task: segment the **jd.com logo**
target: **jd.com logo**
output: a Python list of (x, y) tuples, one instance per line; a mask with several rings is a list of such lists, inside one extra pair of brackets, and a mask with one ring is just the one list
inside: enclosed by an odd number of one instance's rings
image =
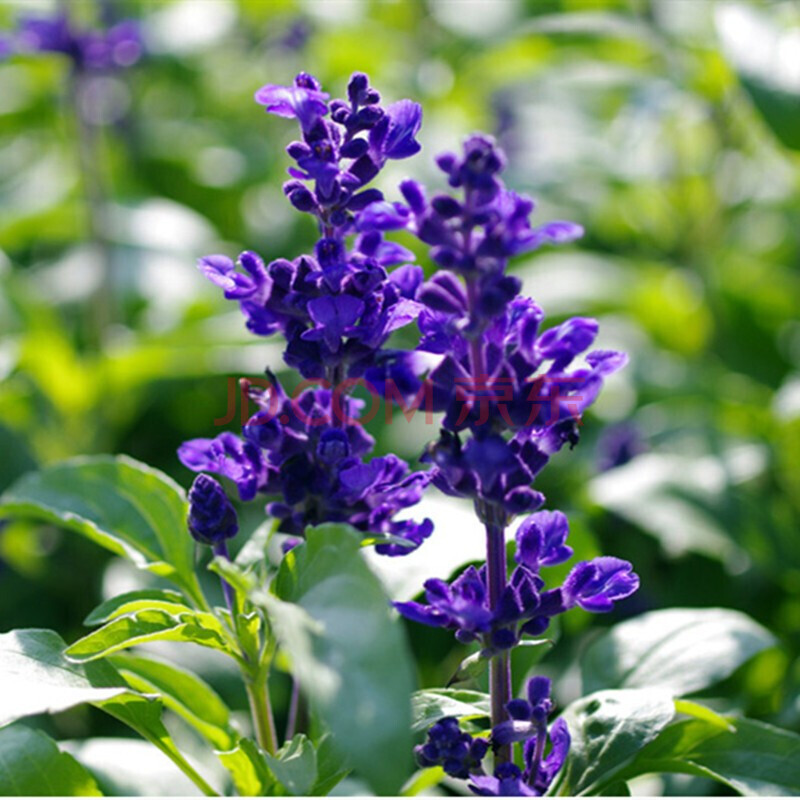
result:
[[(325, 379), (303, 380), (290, 396), (290, 412), (305, 426), (332, 425), (334, 417), (341, 425), (366, 424), (374, 419), (381, 405), (381, 396), (385, 398), (384, 409), (386, 425), (393, 422), (395, 404), (409, 423), (419, 411), (424, 412), (425, 424), (434, 425), (433, 397), (434, 387), (430, 381), (424, 381), (415, 396), (410, 401), (390, 378), (385, 383), (385, 391), (382, 396), (373, 384), (363, 378), (345, 379), (334, 387)], [(569, 416), (580, 426), (582, 394), (562, 394), (561, 390), (566, 381), (544, 375), (526, 384), (530, 388), (521, 406), (530, 409), (527, 421), (513, 420), (508, 406), (515, 401), (512, 378), (484, 376), (477, 378), (455, 378), (456, 401), (460, 403), (460, 412), (455, 425), (461, 425), (470, 417), (472, 425), (484, 425), (490, 420), (490, 409), (494, 409), (510, 427), (527, 427), (537, 423), (547, 425)], [(227, 409), (225, 417), (214, 419), (214, 426), (228, 425), (235, 419), (237, 403), (239, 404), (241, 425), (247, 423), (252, 413), (250, 406), (253, 391), (263, 390), (262, 399), (268, 403), (266, 411), (255, 424), (265, 423), (277, 417), (282, 424), (288, 424), (290, 419), (280, 393), (273, 390), (273, 383), (264, 377), (233, 379), (227, 378)], [(309, 415), (298, 400), (305, 390), (315, 387), (332, 390), (331, 401), (332, 413)], [(369, 409), (355, 417), (348, 414), (345, 399), (357, 387), (365, 388), (371, 399)]]

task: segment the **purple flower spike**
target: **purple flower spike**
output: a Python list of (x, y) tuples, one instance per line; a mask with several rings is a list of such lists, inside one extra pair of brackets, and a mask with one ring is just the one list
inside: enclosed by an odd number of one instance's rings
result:
[(590, 561), (577, 564), (568, 576), (562, 589), (566, 605), (570, 607), (577, 605), (587, 611), (598, 613), (611, 612), (614, 602), (625, 598), (634, 593), (639, 587), (639, 577), (633, 571), (632, 565), (627, 561), (613, 557), (599, 557)]

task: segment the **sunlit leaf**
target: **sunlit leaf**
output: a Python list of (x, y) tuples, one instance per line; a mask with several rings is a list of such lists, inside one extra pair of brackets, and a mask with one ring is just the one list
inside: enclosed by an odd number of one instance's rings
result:
[(675, 713), (672, 699), (669, 693), (662, 690), (625, 689), (601, 691), (572, 703), (561, 716), (567, 723), (571, 739), (569, 755), (563, 772), (559, 777), (558, 794), (577, 795), (595, 794), (620, 777), (620, 773), (633, 760), (644, 745), (654, 740), (673, 718)]
[(203, 735), (216, 749), (227, 750), (234, 746), (238, 737), (231, 727), (229, 709), (213, 689), (197, 676), (182, 667), (151, 657), (134, 656), (128, 653), (117, 653), (109, 659), (130, 686), (140, 692), (158, 694), (166, 707), (180, 716)]
[(115, 619), (69, 646), (65, 653), (70, 660), (78, 662), (92, 661), (133, 646), (154, 641), (172, 641), (189, 642), (215, 649), (230, 655), (235, 655), (235, 651), (226, 632), (219, 621), (211, 613), (191, 611), (187, 613), (171, 614), (164, 611), (146, 609)]
[(644, 748), (626, 772), (626, 776), (659, 772), (679, 772), (713, 778), (729, 786), (744, 795), (793, 796), (800, 794), (800, 738), (797, 734), (764, 723), (746, 719), (734, 719), (733, 724), (735, 731), (723, 730), (717, 725), (700, 720), (688, 720), (671, 725), (659, 737)]
[(203, 602), (194, 569), (194, 542), (186, 531), (187, 504), (183, 490), (162, 472), (124, 456), (97, 456), (72, 459), (26, 475), (10, 487), (0, 498), (0, 516), (25, 516), (48, 522), (79, 532), (118, 555), (128, 558), (137, 566), (169, 579), (179, 585), (193, 600)]
[(413, 696), (413, 731), (424, 731), (442, 717), (451, 716), (462, 718), (489, 717), (490, 711), (490, 702), (489, 695), (484, 692), (452, 688), (448, 689), (432, 689), (415, 692)]
[(588, 693), (603, 688), (662, 688), (676, 695), (686, 694), (708, 687), (727, 677), (738, 667), (759, 652), (773, 645), (775, 640), (771, 633), (742, 612), (726, 609), (668, 609), (648, 613), (617, 625), (592, 644), (581, 659), (584, 692)]
[(0, 796), (102, 796), (94, 777), (68, 753), (62, 752), (54, 741), (42, 732), (33, 730), (21, 724), (0, 730)]

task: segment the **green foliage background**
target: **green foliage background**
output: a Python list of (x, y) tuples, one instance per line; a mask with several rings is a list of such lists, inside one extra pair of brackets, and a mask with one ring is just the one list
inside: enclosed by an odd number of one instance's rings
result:
[[(710, 703), (800, 732), (800, 536), (800, 172), (800, 14), (795, 4), (690, 0), (507, 0), (420, 2), (178, 0), (115, 3), (118, 13), (142, 18), (150, 54), (123, 75), (105, 78), (88, 110), (100, 121), (86, 166), (64, 58), (48, 55), (10, 56), (0, 68), (0, 490), (30, 468), (80, 453), (124, 452), (162, 469), (186, 486), (191, 479), (174, 454), (181, 440), (218, 434), (227, 406), (229, 380), (273, 367), (283, 378), (279, 343), (247, 336), (238, 314), (193, 268), (201, 254), (255, 249), (267, 259), (304, 253), (313, 243), (314, 228), (281, 197), (292, 124), (268, 117), (251, 100), (261, 84), (287, 82), (301, 69), (314, 73), (336, 97), (353, 69), (367, 71), (388, 100), (409, 96), (424, 105), (423, 154), (387, 169), (379, 184), (392, 199), (397, 181), (409, 174), (441, 186), (431, 158), (477, 128), (497, 134), (509, 155), (509, 185), (537, 198), (539, 219), (566, 218), (583, 223), (588, 235), (575, 246), (522, 259), (512, 267), (554, 322), (575, 314), (600, 318), (603, 345), (627, 350), (632, 361), (585, 420), (580, 447), (559, 457), (541, 480), (549, 505), (569, 513), (579, 557), (607, 552), (633, 560), (643, 589), (610, 619), (573, 615), (541, 668), (558, 679), (556, 694), (563, 705), (576, 696), (576, 661), (600, 628), (623, 617), (670, 606), (723, 606), (743, 610), (774, 632), (780, 641), (707, 695)], [(130, 584), (131, 574), (86, 541), (17, 522), (0, 532), (0, 627), (54, 627), (70, 642), (82, 634), (82, 618), (106, 595)], [(465, 654), (448, 633), (409, 627), (422, 686), (444, 685)], [(435, 430), (421, 419), (382, 424), (380, 413), (370, 427), (383, 450), (414, 460)], [(632, 463), (599, 474), (602, 429), (625, 422), (636, 426), (644, 451)], [(93, 710), (55, 717), (57, 735), (77, 738), (114, 729)], [(0, 3), (0, 27), (12, 29), (16, 15), (36, 3)], [(86, 205), (86, 184), (99, 177), (106, 200), (101, 208)], [(67, 3), (74, 18), (92, 22), (97, 6), (89, 1)], [(431, 558), (430, 573), (443, 577), (471, 554), (454, 563)], [(535, 649), (522, 649), (515, 677), (521, 683)], [(457, 518), (438, 504), (434, 516), (443, 530)], [(686, 779), (665, 779), (660, 791), (686, 791)], [(260, 523), (256, 504), (246, 511), (246, 532)], [(195, 669), (224, 680), (213, 659)], [(309, 33), (300, 47), (288, 40), (299, 25)]]

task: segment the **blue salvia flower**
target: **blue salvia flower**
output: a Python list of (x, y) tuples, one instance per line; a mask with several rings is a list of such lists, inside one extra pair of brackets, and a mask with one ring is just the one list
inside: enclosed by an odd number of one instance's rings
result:
[[(516, 767), (510, 771), (506, 767), (514, 765), (503, 765), (492, 777), (478, 775), (472, 778), (471, 788), (476, 794), (486, 796), (529, 795), (540, 796), (544, 794), (563, 765), (569, 750), (570, 738), (566, 722), (560, 718), (548, 729), (547, 719), (553, 709), (550, 680), (544, 677), (534, 677), (528, 681), (526, 689), (527, 699), (514, 699), (506, 706), (510, 719), (493, 728), (491, 738), (494, 745), (506, 745), (524, 741), (523, 753), (524, 771)], [(545, 754), (548, 741), (550, 745), (549, 753)]]
[(190, 532), (195, 540), (205, 545), (216, 546), (235, 536), (238, 531), (238, 522), (236, 513), (221, 485), (214, 479), (204, 474), (199, 474), (195, 480), (189, 492), (189, 511), (187, 523)]
[(481, 641), (486, 655), (515, 646), (523, 635), (540, 635), (547, 629), (552, 618), (577, 606), (591, 612), (602, 613), (612, 611), (614, 603), (636, 592), (640, 581), (628, 561), (611, 557), (600, 557), (576, 564), (560, 587), (545, 589), (545, 583), (540, 574), (540, 567), (561, 564), (571, 557), (572, 549), (565, 544), (568, 533), (567, 517), (560, 512), (541, 511), (527, 517), (516, 533), (516, 565), (495, 610), (490, 608), (485, 568), (469, 567), (450, 583), (437, 579), (430, 579), (424, 583), (426, 603), (411, 601), (394, 604), (402, 615), (420, 623), (454, 630), (458, 639), (463, 642)]
[[(430, 446), (426, 459), (433, 464), (433, 482), (447, 494), (471, 498), (497, 508), (503, 517), (533, 511), (543, 503), (543, 497), (530, 486), (551, 456), (567, 443), (576, 444), (581, 416), (598, 395), (604, 378), (626, 364), (625, 354), (590, 349), (599, 329), (596, 320), (576, 317), (548, 330), (542, 330), (544, 314), (534, 300), (518, 297), (521, 281), (505, 272), (509, 258), (551, 244), (570, 242), (583, 233), (577, 224), (558, 220), (536, 228), (529, 223), (534, 202), (505, 188), (499, 176), (506, 160), (491, 138), (477, 134), (465, 141), (463, 157), (448, 153), (436, 159), (452, 187), (463, 190), (460, 198), (442, 193), (430, 199), (418, 182), (404, 181), (400, 188), (406, 203), (380, 201), (367, 206), (357, 220), (362, 232), (409, 229), (430, 247), (430, 256), (440, 269), (416, 291), (416, 299), (426, 307), (419, 315), (421, 338), (418, 350), (439, 356), (439, 363), (425, 378), (434, 409), (445, 413), (441, 438)], [(394, 378), (393, 370), (410, 371), (407, 357), (387, 367), (387, 377)], [(583, 356), (587, 366), (573, 367), (577, 357)]]
[(387, 533), (404, 541), (377, 545), (376, 551), (386, 555), (406, 555), (429, 536), (434, 528), (431, 521), (395, 520), (397, 513), (418, 503), (429, 481), (428, 473), (411, 471), (406, 463), (392, 454), (367, 460), (375, 443), (357, 420), (359, 402), (325, 389), (307, 389), (295, 398), (287, 397), (274, 377), (269, 389), (253, 392), (252, 396), (262, 407), (244, 425), (242, 438), (227, 431), (212, 439), (196, 439), (185, 442), (179, 449), (179, 458), (189, 469), (222, 475), (235, 483), (242, 501), (252, 500), (259, 494), (272, 499), (266, 506), (267, 513), (279, 521), (278, 531), (302, 536), (307, 526), (330, 522), (345, 522), (366, 533)]
[[(415, 137), (421, 124), (421, 107), (405, 99), (384, 108), (365, 74), (355, 72), (348, 84), (346, 99), (331, 101), (313, 76), (301, 72), (290, 86), (266, 85), (256, 93), (256, 101), (272, 114), (298, 120), (301, 137), (286, 148), (295, 163), (283, 190), (294, 207), (317, 218), (320, 235), (312, 253), (265, 263), (256, 253), (244, 251), (236, 262), (224, 255), (207, 256), (198, 263), (203, 274), (241, 307), (249, 331), (262, 336), (280, 334), (287, 340), (283, 359), (306, 379), (319, 381), (330, 388), (310, 389), (289, 400), (275, 381), (271, 390), (253, 396), (262, 409), (244, 426), (242, 439), (231, 433), (184, 443), (178, 454), (186, 467), (222, 474), (235, 482), (243, 501), (262, 494), (270, 498), (268, 513), (280, 520), (280, 531), (301, 536), (306, 526), (327, 522), (346, 522), (363, 531), (389, 534), (405, 541), (381, 544), (376, 550), (386, 555), (403, 555), (421, 543), (432, 531), (431, 521), (395, 520), (396, 513), (418, 502), (431, 476), (410, 470), (407, 464), (393, 455), (369, 459), (374, 443), (357, 422), (357, 404), (340, 391), (341, 381), (381, 376), (386, 364), (402, 358), (384, 347), (392, 332), (414, 321), (423, 307), (415, 298), (424, 276), (409, 250), (385, 240), (379, 230), (359, 231), (358, 218), (366, 206), (383, 198), (380, 192), (367, 186), (388, 160), (406, 158), (420, 150)], [(414, 389), (415, 371), (408, 367), (408, 389)]]

